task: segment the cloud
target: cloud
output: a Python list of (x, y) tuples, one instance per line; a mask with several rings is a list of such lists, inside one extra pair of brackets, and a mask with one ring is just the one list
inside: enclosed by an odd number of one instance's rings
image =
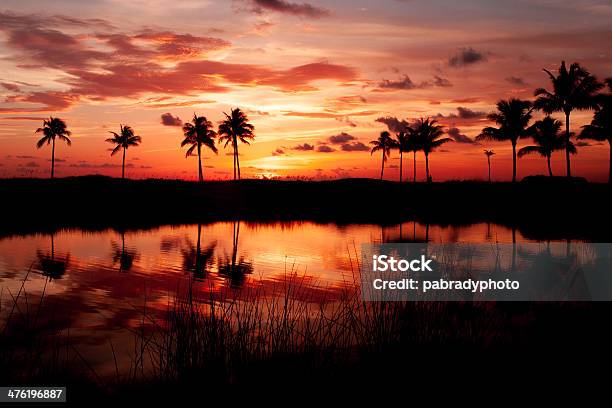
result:
[(438, 75), (434, 75), (433, 79), (428, 81), (423, 81), (419, 83), (413, 82), (408, 75), (403, 75), (400, 79), (395, 81), (391, 80), (383, 79), (378, 85), (379, 89), (404, 90), (422, 89), (434, 87), (452, 87), (453, 85), (449, 80)]
[(161, 123), (165, 126), (182, 126), (183, 122), (178, 116), (174, 116), (170, 113), (165, 113), (161, 115)]
[(453, 127), (452, 127), (448, 129), (447, 133), (454, 141), (458, 143), (473, 144), (478, 144), (478, 143), (466, 135), (461, 133), (459, 128)]
[(348, 152), (367, 151), (369, 151), (369, 149), (366, 145), (361, 142), (354, 142), (350, 143), (346, 143), (341, 145), (341, 150)]
[(504, 79), (506, 80), (506, 81), (514, 85), (519, 86), (526, 86), (528, 85), (523, 78), (518, 77), (514, 76), (510, 76)]
[(486, 54), (476, 50), (471, 47), (462, 47), (458, 52), (458, 53), (450, 57), (448, 61), (448, 65), (455, 68), (463, 67), (475, 64), (481, 62), (485, 62), (488, 58)]
[(0, 113), (7, 112), (37, 112), (58, 111), (63, 110), (71, 106), (80, 99), (77, 95), (67, 92), (62, 92), (49, 91), (45, 92), (36, 92), (28, 94), (8, 96), (4, 101), (6, 103), (31, 103), (43, 106), (18, 108), (4, 107), (0, 107)]
[(383, 79), (378, 85), (379, 88), (386, 89), (404, 90), (408, 90), (425, 87), (425, 83), (415, 84), (407, 75), (403, 75), (400, 79), (395, 81), (391, 80)]
[(388, 116), (386, 117), (380, 117), (376, 119), (376, 122), (382, 123), (386, 125), (389, 130), (394, 133), (399, 133), (400, 131), (404, 131), (406, 127), (409, 127), (409, 123), (405, 120), (400, 120), (395, 117)]
[(437, 118), (456, 119), (478, 119), (482, 118), (486, 116), (486, 112), (479, 111), (475, 111), (469, 108), (465, 107), (457, 107), (457, 114), (453, 113), (446, 115), (446, 116), (440, 113), (434, 116)]
[(293, 150), (302, 151), (310, 151), (314, 150), (314, 146), (311, 144), (306, 143), (299, 145), (295, 146), (292, 148)]
[(329, 153), (337, 151), (336, 150), (329, 146), (325, 145), (319, 145), (316, 149), (317, 152), (325, 153)]
[(278, 148), (270, 154), (272, 154), (272, 156), (278, 156), (285, 155), (286, 153), (284, 149), (282, 148)]
[(41, 166), (35, 162), (31, 161), (23, 165), (23, 167), (32, 168), (37, 168)]
[(28, 155), (16, 155), (15, 158), (20, 159), (37, 159), (37, 157)]
[(355, 137), (347, 133), (343, 132), (337, 135), (331, 136), (328, 139), (330, 143), (335, 144), (341, 144), (346, 143), (350, 141), (355, 140)]
[(308, 3), (295, 3), (284, 0), (249, 0), (252, 5), (250, 10), (255, 13), (260, 14), (266, 11), (270, 11), (301, 16), (314, 18), (318, 18), (327, 16), (330, 14), (329, 10), (312, 5)]
[(1, 86), (7, 90), (15, 92), (19, 92), (20, 89), (18, 85), (13, 83), (0, 82), (0, 86)]

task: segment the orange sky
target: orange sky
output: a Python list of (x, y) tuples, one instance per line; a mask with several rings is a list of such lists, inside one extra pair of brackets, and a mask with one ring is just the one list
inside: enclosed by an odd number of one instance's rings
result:
[[(130, 124), (143, 139), (142, 146), (128, 150), (126, 176), (196, 179), (196, 158), (186, 158), (180, 148), (181, 130), (177, 119), (188, 120), (196, 112), (217, 123), (231, 107), (242, 107), (256, 127), (256, 141), (250, 146), (240, 146), (243, 176), (378, 177), (381, 158), (362, 149), (387, 126), (376, 119), (386, 117), (412, 120), (422, 116), (436, 116), (459, 141), (475, 137), (486, 123), (485, 115), (499, 98), (531, 98), (534, 87), (549, 86), (542, 67), (555, 69), (562, 59), (579, 62), (601, 78), (612, 76), (612, 5), (604, 0), (456, 1), (385, 0), (376, 2), (366, 1), (237, 0), (224, 2), (185, 0), (172, 1), (62, 0), (51, 2), (28, 0), (4, 0), (0, 9), (0, 177), (25, 176), (46, 177), (49, 173), (50, 148), (36, 149), (34, 131), (48, 115), (63, 117), (74, 134), (72, 148), (60, 143), (56, 150), (58, 176), (85, 174), (120, 175), (120, 157), (110, 157), (105, 138), (121, 124)], [(485, 148), (494, 148), (493, 178), (507, 181), (511, 175), (510, 145), (491, 143), (484, 145), (457, 142), (445, 145), (430, 158), (433, 179), (486, 178)], [(588, 143), (573, 160), (574, 173), (600, 182), (607, 179), (609, 146)], [(232, 176), (232, 158), (221, 148), (218, 157), (207, 151), (204, 162), (206, 179), (224, 179)], [(546, 173), (545, 160), (535, 156), (519, 159), (518, 176)], [(576, 112), (571, 123), (575, 129), (589, 121), (591, 112)], [(388, 178), (397, 179), (398, 158), (395, 152), (385, 173)], [(563, 174), (562, 152), (553, 155), (553, 172)], [(411, 176), (411, 157), (405, 163), (405, 176)], [(419, 156), (419, 178), (424, 176), (423, 157)]]

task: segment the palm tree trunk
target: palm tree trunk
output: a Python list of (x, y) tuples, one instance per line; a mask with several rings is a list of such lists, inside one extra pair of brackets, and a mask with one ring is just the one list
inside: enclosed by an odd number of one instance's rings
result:
[(551, 157), (549, 154), (547, 157), (547, 164), (550, 178), (551, 177), (553, 177), (553, 175), (551, 167)]
[(55, 178), (54, 177), (54, 160), (55, 142), (55, 138), (53, 138), (52, 147), (52, 153), (51, 170), (51, 179)]
[(612, 138), (611, 136), (608, 140), (610, 147), (610, 151), (609, 170), (609, 178), (608, 183), (611, 184), (612, 184)]
[(403, 153), (401, 149), (400, 150), (400, 168), (399, 177), (399, 181), (402, 182), (403, 163)]
[(197, 146), (198, 152), (198, 160), (199, 182), (203, 182), (203, 173), (201, 159), (201, 145), (199, 142)]
[(234, 145), (232, 146), (233, 152), (233, 169), (234, 173), (233, 176), (233, 180), (235, 180), (237, 179), (237, 175), (236, 168), (237, 168), (236, 163), (236, 158), (237, 158), (236, 154), (236, 150)]
[(122, 165), (122, 181), (125, 177), (125, 163), (126, 149), (124, 146), (123, 150)]
[(413, 153), (413, 182), (416, 183), (417, 172), (416, 159), (416, 150), (414, 150)]
[(238, 180), (242, 179), (241, 178), (240, 166), (239, 159), (239, 155), (238, 146), (236, 143), (236, 160), (237, 168)]
[(571, 176), (570, 153), (569, 147), (570, 139), (570, 112), (566, 112), (566, 157), (567, 177), (570, 178)]
[(490, 156), (487, 156), (488, 166), (488, 182), (491, 183), (491, 169)]
[(512, 182), (514, 183), (516, 182), (517, 168), (517, 160), (516, 145), (516, 141), (512, 141), (513, 161), (513, 169)]
[(383, 148), (382, 153), (382, 164), (381, 171), (380, 180), (383, 180), (384, 168), (385, 156), (385, 152)]
[(429, 182), (430, 180), (429, 170), (428, 159), (428, 154), (429, 153), (425, 152), (426, 171), (426, 181)]

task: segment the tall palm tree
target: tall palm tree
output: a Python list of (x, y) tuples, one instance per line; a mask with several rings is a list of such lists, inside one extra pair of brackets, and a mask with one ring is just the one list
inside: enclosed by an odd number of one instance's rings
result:
[(484, 152), (487, 158), (488, 168), (488, 182), (491, 183), (491, 157), (496, 154), (495, 153), (492, 149), (485, 149)]
[(535, 153), (547, 159), (547, 163), (549, 176), (553, 176), (551, 165), (551, 156), (554, 151), (566, 149), (573, 153), (577, 152), (574, 145), (566, 146), (567, 141), (565, 137), (561, 132), (562, 123), (548, 116), (543, 119), (538, 121), (528, 129), (529, 131), (535, 143), (536, 144), (521, 148), (518, 153), (519, 158), (529, 154)]
[(575, 109), (579, 110), (594, 109), (597, 107), (595, 95), (603, 86), (595, 77), (577, 63), (570, 64), (569, 70), (563, 60), (558, 70), (558, 74), (555, 75), (545, 68), (544, 70), (551, 80), (552, 86), (551, 92), (541, 87), (535, 90), (535, 95), (537, 98), (534, 104), (535, 108), (543, 111), (548, 114), (555, 112), (563, 112), (565, 116), (566, 158), (567, 177), (571, 177), (570, 154), (570, 114)]
[(123, 149), (122, 164), (122, 179), (126, 178), (125, 177), (125, 164), (126, 150), (131, 146), (138, 146), (142, 141), (141, 137), (134, 134), (134, 130), (128, 125), (120, 125), (120, 134), (110, 131), (109, 133), (113, 134), (113, 137), (106, 139), (106, 142), (112, 143), (117, 145), (111, 150), (111, 156), (114, 156), (119, 150)]
[(482, 130), (481, 134), (477, 136), (476, 141), (488, 140), (501, 141), (510, 141), (512, 145), (513, 157), (513, 169), (512, 182), (516, 182), (517, 165), (516, 146), (519, 138), (523, 138), (528, 136), (527, 128), (532, 116), (532, 104), (528, 101), (513, 98), (509, 100), (500, 100), (497, 104), (497, 112), (488, 114), (488, 119), (496, 123), (499, 127), (486, 127)]
[(51, 178), (54, 178), (55, 148), (55, 142), (56, 138), (66, 142), (68, 146), (71, 146), (71, 141), (69, 138), (71, 132), (67, 130), (67, 126), (65, 122), (58, 118), (50, 117), (49, 119), (43, 121), (43, 127), (36, 130), (35, 133), (43, 133), (43, 137), (35, 144), (39, 150), (44, 144), (52, 144), (51, 173)]
[(418, 136), (418, 144), (420, 148), (424, 153), (426, 166), (426, 179), (429, 183), (432, 179), (429, 170), (429, 154), (433, 152), (437, 148), (446, 143), (454, 140), (450, 138), (440, 138), (444, 133), (443, 126), (437, 124), (437, 120), (428, 118), (426, 119), (420, 118), (414, 126), (416, 132)]
[(206, 146), (216, 154), (218, 153), (217, 147), (215, 145), (215, 138), (217, 134), (213, 129), (212, 123), (203, 116), (197, 116), (194, 112), (194, 116), (191, 123), (185, 123), (183, 127), (184, 139), (181, 143), (181, 147), (188, 145), (190, 146), (186, 153), (186, 158), (192, 155), (194, 150), (197, 150), (198, 162), (198, 177), (199, 182), (203, 182), (204, 179), (202, 167), (201, 150), (202, 146)]
[(407, 131), (401, 131), (396, 134), (395, 146), (399, 150), (400, 156), (399, 181), (401, 182), (403, 179), (403, 152), (409, 152), (410, 145), (409, 134)]
[(383, 180), (384, 169), (384, 165), (390, 155), (391, 149), (396, 148), (396, 143), (391, 137), (389, 131), (382, 131), (378, 139), (370, 142), (371, 145), (373, 146), (371, 150), (371, 155), (377, 151), (381, 150), (382, 154), (382, 163), (380, 179)]
[[(612, 93), (607, 93), (609, 94), (600, 95), (599, 99), (600, 101), (597, 109), (590, 124), (582, 127), (582, 131), (579, 136), (579, 139), (590, 139), (598, 141), (608, 141), (610, 148), (609, 178), (608, 183), (612, 185)], [(612, 78), (608, 78), (606, 81), (610, 91), (612, 92)]]
[(232, 109), (230, 115), (224, 112), (226, 119), (221, 122), (219, 126), (218, 132), (220, 136), (219, 142), (225, 141), (224, 148), (230, 143), (232, 143), (234, 163), (234, 180), (241, 178), (240, 170), (238, 146), (239, 142), (249, 145), (249, 140), (253, 140), (255, 138), (254, 131), (254, 126), (248, 122), (247, 115), (238, 108)]
[(419, 143), (419, 136), (417, 131), (411, 127), (407, 127), (408, 139), (408, 144), (407, 151), (412, 152), (413, 154), (413, 182), (417, 183), (416, 182), (417, 175), (416, 156), (417, 152), (422, 149)]

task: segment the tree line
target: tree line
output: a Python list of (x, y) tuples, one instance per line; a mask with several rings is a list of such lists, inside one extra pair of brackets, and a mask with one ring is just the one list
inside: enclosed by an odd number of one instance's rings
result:
[[(606, 86), (578, 63), (573, 63), (569, 67), (562, 61), (557, 73), (544, 69), (551, 82), (551, 89), (539, 88), (534, 91), (535, 101), (517, 99), (501, 100), (496, 103), (496, 111), (487, 115), (488, 120), (497, 125), (485, 127), (477, 137), (475, 141), (511, 141), (513, 159), (512, 182), (516, 182), (517, 159), (529, 154), (538, 154), (546, 159), (549, 176), (553, 176), (551, 165), (552, 152), (560, 150), (565, 150), (566, 176), (571, 177), (570, 155), (577, 153), (576, 146), (571, 139), (574, 134), (570, 129), (570, 115), (577, 110), (595, 110), (591, 123), (582, 127), (577, 139), (587, 139), (609, 142), (610, 149), (609, 183), (612, 183), (612, 77), (604, 80), (608, 87), (608, 93), (599, 93)], [(413, 152), (413, 181), (416, 181), (416, 152), (423, 151), (425, 158), (426, 181), (431, 181), (429, 166), (429, 155), (440, 146), (454, 139), (444, 137), (443, 126), (439, 125), (435, 119), (421, 118), (401, 130), (393, 138), (388, 131), (381, 132), (378, 139), (371, 141), (371, 154), (380, 151), (382, 156), (381, 181), (384, 174), (384, 166), (392, 150), (399, 150), (400, 162), (399, 180), (403, 181), (403, 153)], [(484, 152), (487, 158), (489, 183), (491, 180), (491, 158), (496, 152), (487, 148)], [(518, 139), (531, 138), (535, 144), (521, 148), (517, 153)], [(543, 118), (530, 125), (533, 111), (541, 111), (547, 115)], [(561, 121), (554, 119), (549, 115), (561, 111), (565, 117), (565, 130)]]
[[(595, 110), (591, 123), (582, 127), (577, 139), (589, 139), (609, 142), (610, 149), (609, 183), (612, 183), (612, 78), (605, 79), (605, 84), (576, 62), (567, 67), (563, 60), (556, 74), (544, 68), (551, 82), (551, 89), (539, 88), (534, 91), (535, 101), (517, 99), (501, 100), (496, 103), (496, 111), (487, 115), (488, 120), (496, 125), (483, 128), (476, 141), (507, 141), (511, 142), (513, 159), (512, 182), (516, 181), (517, 159), (529, 154), (538, 154), (547, 160), (548, 174), (552, 176), (551, 158), (554, 151), (565, 150), (566, 176), (571, 177), (570, 155), (577, 153), (576, 145), (570, 140), (575, 134), (570, 129), (570, 115), (577, 110)], [(249, 121), (246, 114), (236, 107), (228, 114), (224, 112), (225, 117), (215, 131), (213, 124), (206, 117), (194, 115), (193, 120), (182, 127), (184, 137), (180, 147), (189, 146), (185, 156), (198, 155), (198, 181), (203, 182), (202, 157), (202, 147), (218, 153), (217, 144), (232, 145), (234, 180), (241, 179), (239, 155), (239, 143), (249, 144), (255, 138), (254, 127)], [(413, 182), (417, 178), (416, 159), (417, 152), (424, 152), (426, 181), (432, 181), (429, 166), (429, 156), (439, 147), (454, 140), (444, 136), (444, 127), (433, 118), (420, 118), (392, 136), (388, 131), (383, 131), (376, 140), (371, 141), (371, 154), (380, 151), (382, 158), (380, 180), (384, 177), (385, 164), (390, 156), (392, 150), (398, 150), (400, 155), (399, 178), (403, 182), (403, 154), (413, 152)], [(62, 119), (51, 117), (35, 133), (43, 133), (43, 137), (36, 144), (37, 148), (51, 144), (51, 178), (54, 178), (55, 154), (55, 139), (65, 141), (69, 146), (71, 133)], [(115, 145), (110, 156), (122, 151), (122, 178), (125, 178), (125, 161), (127, 148), (140, 145), (142, 140), (129, 125), (120, 125), (120, 133), (110, 132), (113, 136), (105, 140)], [(492, 149), (486, 149), (489, 183), (491, 179), (491, 158), (495, 153)], [(518, 139), (532, 138), (534, 144), (517, 150)], [(547, 114), (544, 118), (530, 125), (534, 110)], [(565, 129), (562, 122), (549, 116), (560, 111), (565, 115)], [(606, 83), (609, 92), (601, 92)]]

